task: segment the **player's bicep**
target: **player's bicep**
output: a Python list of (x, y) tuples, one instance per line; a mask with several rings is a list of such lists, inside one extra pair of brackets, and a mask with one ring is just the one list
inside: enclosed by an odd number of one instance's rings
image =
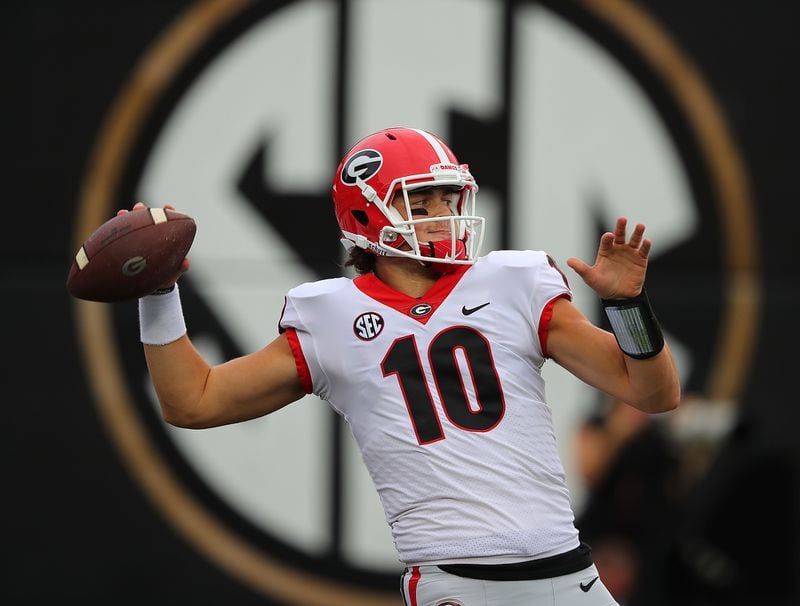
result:
[(281, 335), (259, 351), (237, 358), (212, 368), (204, 394), (203, 399), (211, 418), (211, 425), (221, 425), (254, 418), (271, 413), (304, 396), (306, 392), (299, 376), (294, 354), (285, 333)]
[(589, 385), (623, 399), (629, 397), (630, 386), (624, 360), (613, 335), (591, 323), (578, 308), (564, 298), (557, 300), (554, 306), (548, 334), (547, 345), (548, 353), (558, 364)]

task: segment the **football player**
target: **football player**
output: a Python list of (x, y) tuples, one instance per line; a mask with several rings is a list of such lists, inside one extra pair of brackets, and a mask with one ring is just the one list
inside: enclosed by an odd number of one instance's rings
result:
[(679, 375), (643, 288), (651, 242), (643, 237), (644, 225), (637, 224), (628, 238), (626, 218), (619, 218), (612, 232), (603, 235), (593, 265), (572, 257), (566, 262), (599, 296), (614, 332), (595, 327), (572, 302), (569, 282), (546, 251), (496, 251), (480, 256), (484, 219), (476, 213), (478, 186), (470, 171), (436, 135), (415, 128), (389, 128), (365, 137), (346, 153), (334, 175), (332, 197), (342, 239), (357, 275), (302, 284), (288, 292), (277, 338), (259, 351), (210, 367), (188, 339), (177, 287), (172, 284), (139, 301), (141, 340), (165, 421), (179, 427), (206, 428), (264, 416), (312, 392), (330, 403), (348, 422), (382, 502), (399, 557), (406, 567), (402, 580), (403, 596), (408, 605), (507, 606), (513, 604), (599, 605), (615, 604), (593, 565), (590, 548), (579, 537), (558, 453), (541, 370), (549, 358), (584, 382), (643, 411), (653, 413), (675, 409), (680, 399)]

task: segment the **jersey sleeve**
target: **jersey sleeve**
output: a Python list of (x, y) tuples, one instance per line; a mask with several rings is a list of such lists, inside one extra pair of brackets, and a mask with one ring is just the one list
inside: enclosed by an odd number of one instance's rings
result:
[(542, 361), (547, 358), (547, 337), (554, 305), (559, 298), (572, 299), (572, 293), (567, 279), (552, 257), (543, 251), (524, 250), (526, 251), (494, 251), (487, 256), (489, 262), (494, 265), (495, 272), (502, 272), (501, 281), (522, 307), (518, 310), (528, 318), (533, 332), (533, 340), (540, 353)]
[(547, 339), (554, 305), (558, 299), (565, 298), (572, 301), (572, 292), (567, 277), (550, 255), (542, 251), (536, 251), (534, 269), (536, 277), (533, 305), (534, 321), (537, 328), (537, 334), (543, 358), (548, 358)]
[(306, 393), (313, 393), (324, 398), (324, 388), (323, 373), (310, 327), (304, 320), (300, 309), (302, 304), (298, 305), (298, 300), (294, 295), (292, 290), (286, 295), (284, 308), (279, 321), (279, 332), (285, 333), (293, 353), (300, 380)]

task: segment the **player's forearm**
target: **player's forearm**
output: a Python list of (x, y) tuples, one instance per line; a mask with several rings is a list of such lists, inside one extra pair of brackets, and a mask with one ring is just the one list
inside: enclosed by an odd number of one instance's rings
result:
[[(666, 345), (657, 355), (643, 360), (636, 359), (623, 353), (612, 334), (594, 326), (587, 321), (568, 323), (568, 333), (572, 338), (562, 339), (563, 333), (553, 333), (551, 353), (558, 363), (588, 384), (644, 412), (663, 412), (676, 408), (680, 398), (680, 385), (676, 368), (669, 349)], [(573, 309), (565, 305), (562, 311)]]
[(167, 423), (183, 427), (194, 427), (202, 423), (203, 414), (202, 403), (210, 370), (209, 366), (193, 346), (188, 337), (185, 335), (178, 340), (163, 346), (144, 345), (145, 356), (152, 381), (161, 406), (162, 416)]
[(632, 396), (627, 402), (640, 410), (650, 413), (664, 412), (675, 409), (679, 405), (681, 394), (679, 376), (669, 347), (665, 344), (661, 352), (654, 357), (642, 360), (638, 360), (622, 353), (626, 367)]
[(680, 397), (680, 387), (677, 370), (671, 353), (664, 339), (661, 327), (654, 313), (645, 291), (641, 290), (637, 296), (626, 299), (602, 299), (603, 307), (622, 355), (632, 396), (628, 402), (644, 412), (662, 412), (674, 409), (678, 405)]
[(162, 415), (167, 422), (181, 427), (192, 427), (207, 423), (205, 418), (211, 414), (204, 410), (203, 399), (211, 369), (189, 340), (182, 310), (179, 288), (175, 286), (139, 299), (139, 313), (140, 335), (152, 381), (161, 405)]

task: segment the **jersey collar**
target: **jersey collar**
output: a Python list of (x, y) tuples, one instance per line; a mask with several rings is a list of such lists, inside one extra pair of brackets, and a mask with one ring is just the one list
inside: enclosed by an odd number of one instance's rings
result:
[[(373, 273), (366, 274), (358, 277), (353, 280), (354, 285), (363, 293), (369, 297), (425, 325), (471, 266), (459, 266), (456, 270), (442, 275), (424, 295), (418, 298), (411, 297), (392, 288), (382, 281)], [(422, 314), (418, 313), (425, 310), (425, 305), (430, 306), (429, 312)]]

